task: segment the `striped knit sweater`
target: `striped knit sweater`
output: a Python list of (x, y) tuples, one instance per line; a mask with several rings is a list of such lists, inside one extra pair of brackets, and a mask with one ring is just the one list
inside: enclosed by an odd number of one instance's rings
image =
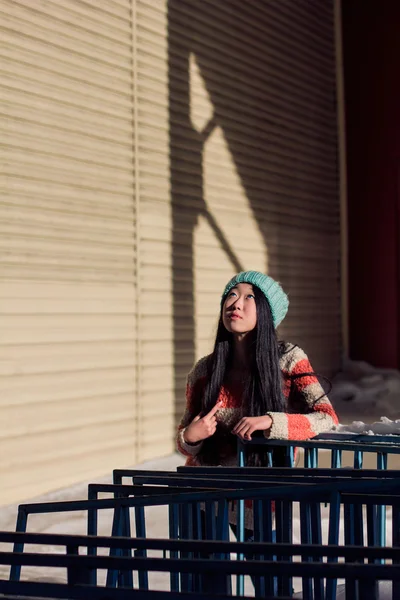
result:
[[(273, 412), (268, 413), (272, 420), (272, 427), (264, 434), (270, 439), (304, 440), (313, 437), (322, 432), (330, 430), (338, 421), (335, 411), (316, 377), (307, 375), (293, 379), (289, 377), (313, 371), (307, 356), (302, 349), (291, 344), (286, 344), (280, 363), (283, 379), (283, 392), (287, 400), (287, 413)], [(198, 466), (200, 462), (197, 457), (203, 443), (189, 445), (184, 440), (185, 429), (201, 410), (201, 406), (195, 406), (194, 398), (202, 395), (195, 392), (204, 390), (206, 382), (207, 373), (206, 368), (207, 356), (198, 361), (188, 376), (186, 398), (186, 409), (178, 429), (177, 442), (178, 450), (187, 457), (186, 465)], [(241, 403), (241, 389), (224, 386), (221, 390), (219, 400), (222, 404), (216, 415), (218, 428), (224, 433), (229, 433), (241, 418), (248, 415), (243, 414)], [(235, 446), (231, 444), (225, 448), (220, 448), (219, 464), (223, 466), (231, 466), (236, 465), (236, 455)]]

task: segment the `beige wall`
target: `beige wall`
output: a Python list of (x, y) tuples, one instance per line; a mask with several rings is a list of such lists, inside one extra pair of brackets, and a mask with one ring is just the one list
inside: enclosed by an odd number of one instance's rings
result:
[(0, 341), (0, 403), (1, 429), (0, 477), (2, 482), (0, 499), (4, 504), (111, 470), (116, 464), (132, 464), (137, 460), (136, 427), (137, 404), (136, 381), (137, 340), (135, 253), (135, 179), (133, 170), (131, 35), (129, 3), (104, 3), (110, 11), (94, 10), (79, 2), (10, 2), (0, 0), (0, 19), (4, 29), (1, 62), (1, 186), (0, 217), (2, 257), (0, 271), (1, 332)]
[(227, 279), (240, 268), (261, 268), (281, 280), (291, 295), (292, 309), (282, 335), (305, 346), (319, 369), (331, 373), (339, 365), (341, 349), (339, 248), (339, 206), (336, 171), (336, 134), (333, 12), (329, 2), (310, 12), (309, 3), (282, 1), (278, 13), (274, 3), (228, 3), (151, 0), (56, 1), (0, 0), (4, 47), (0, 55), (0, 97), (1, 175), (0, 219), (2, 258), (0, 265), (0, 453), (1, 503), (11, 502), (173, 451), (174, 423), (183, 409), (185, 377), (195, 359), (211, 350), (220, 294)]

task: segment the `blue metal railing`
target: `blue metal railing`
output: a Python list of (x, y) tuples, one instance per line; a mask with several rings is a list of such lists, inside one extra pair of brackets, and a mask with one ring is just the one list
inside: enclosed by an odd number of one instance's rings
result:
[[(327, 583), (325, 600), (332, 600), (336, 597), (330, 591), (329, 583), (339, 578), (346, 578), (346, 591), (355, 590), (354, 600), (373, 600), (378, 597), (376, 582), (382, 580), (393, 581), (393, 600), (398, 598), (400, 575), (399, 563), (400, 557), (399, 548), (372, 548), (337, 546), (221, 542), (213, 541), (183, 541), (179, 540), (116, 538), (103, 536), (99, 537), (41, 534), (19, 534), (8, 532), (0, 532), (0, 543), (40, 544), (43, 551), (43, 545), (64, 546), (69, 554), (27, 553), (20, 555), (10, 552), (0, 552), (0, 564), (51, 568), (62, 567), (68, 571), (67, 585), (41, 584), (29, 590), (37, 597), (49, 597), (49, 591), (57, 598), (82, 598), (82, 592), (86, 589), (87, 598), (121, 598), (115, 588), (102, 588), (90, 585), (90, 573), (94, 570), (110, 570), (122, 573), (143, 571), (173, 573), (180, 574), (182, 582), (188, 582), (187, 589), (173, 590), (176, 598), (189, 598), (185, 592), (198, 592), (196, 581), (206, 573), (233, 574), (239, 576), (250, 575), (254, 578), (260, 597), (268, 597), (273, 578), (278, 575), (283, 579), (302, 577), (304, 581), (326, 579)], [(155, 550), (162, 551), (164, 556), (175, 551), (180, 558), (139, 558), (78, 555), (79, 548), (90, 546), (109, 548)], [(6, 582), (0, 580), (0, 593), (25, 593), (29, 588), (29, 582)], [(252, 556), (256, 559), (242, 562), (221, 558), (227, 556), (230, 551)], [(192, 556), (188, 559), (186, 555), (210, 553), (211, 559), (197, 559)], [(303, 600), (312, 600), (308, 588), (303, 586)], [(267, 560), (273, 553), (282, 557), (280, 562)], [(390, 560), (393, 564), (386, 565), (373, 564), (379, 560)], [(130, 589), (133, 598), (146, 596), (137, 596), (134, 590)], [(291, 562), (296, 557), (301, 558), (303, 562)], [(282, 591), (278, 597), (289, 597)], [(346, 563), (338, 563), (339, 559), (346, 559)], [(96, 593), (103, 589), (103, 596)], [(233, 598), (228, 594), (220, 597)], [(55, 587), (60, 594), (55, 594)]]
[[(90, 484), (88, 491), (89, 500), (20, 505), (16, 531), (26, 532), (30, 514), (84, 510), (88, 519), (88, 556), (82, 561), (76, 546), (68, 546), (67, 551), (72, 566), (70, 574), (81, 564), (86, 584), (96, 591), (96, 576), (98, 568), (107, 568), (107, 590), (122, 591), (121, 585), (133, 591), (133, 570), (138, 574), (139, 586), (144, 593), (149, 590), (148, 572), (160, 564), (147, 557), (146, 509), (153, 506), (164, 506), (168, 512), (170, 542), (179, 545), (162, 548), (169, 567), (160, 565), (160, 570), (169, 573), (171, 593), (196, 592), (200, 587), (202, 570), (199, 552), (212, 547), (212, 560), (207, 562), (209, 570), (224, 569), (228, 553), (237, 552), (237, 560), (232, 562), (237, 579), (237, 595), (244, 595), (244, 574), (255, 575), (256, 592), (262, 596), (276, 592), (279, 597), (290, 596), (294, 574), (299, 567), (292, 563), (294, 552), (292, 524), (294, 504), (298, 504), (300, 519), (303, 595), (304, 600), (331, 600), (335, 598), (337, 577), (326, 575), (326, 567), (336, 574), (338, 568), (347, 568), (346, 594), (354, 600), (361, 600), (368, 587), (355, 576), (361, 571), (375, 594), (377, 568), (391, 566), (382, 563), (386, 558), (386, 506), (392, 506), (392, 542), (395, 554), (391, 558), (396, 568), (384, 573), (397, 573), (400, 557), (400, 470), (387, 470), (389, 454), (400, 454), (398, 437), (380, 436), (378, 441), (368, 436), (325, 434), (312, 440), (302, 441), (268, 440), (260, 437), (245, 443), (238, 441), (238, 467), (180, 467), (176, 472), (144, 471), (117, 469), (113, 472), (113, 484)], [(107, 509), (114, 511), (108, 557), (97, 556), (98, 512)], [(38, 559), (23, 552), (25, 538), (15, 539), (13, 558), (11, 562), (11, 585), (19, 583), (21, 566)], [(247, 450), (255, 445), (264, 447), (269, 468), (245, 467)], [(263, 548), (243, 543), (245, 536), (246, 501), (252, 504), (254, 538)], [(345, 543), (350, 551), (364, 545), (365, 552), (354, 559), (348, 554), (331, 553), (330, 548), (337, 547), (342, 523)], [(236, 505), (238, 543), (229, 542), (229, 506)], [(323, 547), (321, 508), (323, 502), (328, 508), (328, 545)], [(305, 469), (293, 469), (295, 447), (303, 447), (305, 455)], [(332, 469), (318, 468), (319, 450), (330, 450)], [(362, 469), (365, 452), (375, 453), (377, 469)], [(341, 468), (343, 451), (352, 451), (354, 468)], [(285, 467), (273, 467), (274, 451), (278, 446)], [(390, 575), (393, 581), (393, 599), (400, 599), (400, 589), (395, 576)], [(250, 551), (257, 551), (258, 561), (244, 560)], [(109, 493), (114, 497), (98, 500), (99, 493)], [(383, 550), (381, 554), (367, 554), (368, 550)], [(125, 477), (131, 478), (132, 485), (122, 484)], [(371, 570), (357, 571), (357, 567), (367, 567)], [(184, 565), (197, 564), (189, 571)], [(134, 523), (136, 539), (131, 537)], [(342, 558), (346, 561), (345, 566), (337, 562)], [(260, 564), (267, 569), (262, 575)], [(270, 544), (276, 534), (276, 544)]]
[[(157, 488), (153, 497), (150, 485), (147, 496), (69, 502), (22, 505), (19, 512), (18, 527), (20, 531), (26, 530), (28, 515), (34, 513), (60, 512), (79, 510), (99, 510), (112, 508), (114, 512), (112, 535), (129, 537), (131, 533), (123, 516), (123, 511), (129, 511), (130, 507), (136, 509), (143, 509), (147, 506), (168, 506), (174, 537), (178, 536), (190, 539), (195, 538), (195, 522), (199, 520), (200, 503), (204, 502), (208, 516), (207, 537), (223, 539), (228, 540), (228, 524), (227, 520), (228, 502), (251, 500), (254, 504), (256, 512), (264, 517), (264, 525), (258, 520), (254, 521), (254, 530), (256, 539), (263, 540), (271, 539), (272, 533), (273, 510), (272, 501), (276, 505), (275, 520), (278, 542), (290, 541), (290, 525), (293, 502), (300, 502), (302, 541), (319, 541), (321, 534), (321, 521), (316, 516), (316, 508), (322, 502), (330, 503), (329, 525), (329, 544), (337, 544), (339, 540), (339, 522), (340, 506), (347, 504), (357, 506), (391, 505), (396, 516), (400, 505), (399, 482), (395, 479), (361, 481), (348, 479), (349, 480), (313, 485), (267, 485), (264, 489), (259, 482), (254, 482), (260, 488), (206, 491), (191, 490), (186, 487), (186, 491), (160, 494)], [(108, 573), (107, 582), (108, 586), (115, 586), (119, 583), (130, 587), (132, 583), (129, 575), (110, 569)], [(125, 548), (113, 547), (113, 558), (128, 558)], [(286, 577), (281, 582), (281, 591), (287, 593), (291, 588), (290, 578)], [(136, 518), (141, 522), (144, 536), (146, 535), (144, 512), (140, 510)], [(143, 569), (140, 584), (144, 589), (148, 587), (147, 571)], [(12, 569), (12, 579), (19, 580), (20, 566), (15, 564)], [(171, 589), (177, 590), (177, 575), (171, 572)], [(393, 545), (399, 545), (399, 532), (393, 529)], [(15, 551), (22, 552), (23, 548), (20, 542), (15, 545)], [(228, 484), (235, 487), (244, 483), (233, 480)], [(183, 587), (188, 587), (191, 583), (184, 580)], [(241, 585), (238, 594), (243, 594)], [(239, 574), (238, 580), (242, 581), (243, 577)], [(175, 489), (177, 483), (172, 479)], [(219, 509), (215, 515), (216, 504)], [(333, 579), (330, 584), (336, 585)], [(138, 550), (145, 553), (143, 549)]]
[[(125, 477), (131, 477), (136, 484), (144, 484), (180, 486), (184, 488), (202, 486), (214, 486), (220, 488), (249, 488), (259, 486), (275, 486), (279, 483), (285, 485), (309, 481), (308, 485), (312, 485), (335, 482), (335, 488), (338, 492), (350, 481), (362, 480), (367, 484), (379, 481), (399, 479), (400, 471), (389, 471), (341, 469), (333, 470), (329, 469), (255, 468), (181, 467), (177, 469), (182, 478), (177, 473), (156, 473), (148, 472), (143, 477), (141, 471), (121, 470), (114, 472), (114, 480), (121, 481)], [(301, 522), (303, 534), (302, 542), (322, 543), (321, 513), (319, 502), (300, 505)], [(362, 515), (362, 506), (358, 497), (356, 504), (344, 503), (345, 519), (345, 541), (349, 544), (364, 544), (364, 525)], [(378, 533), (383, 530), (382, 522), (386, 499), (382, 499), (380, 505), (376, 506), (366, 503), (367, 517), (366, 523), (367, 535), (367, 543), (384, 545), (384, 541)], [(290, 541), (291, 516), (292, 507), (283, 502), (277, 504), (277, 541)], [(244, 540), (244, 518), (243, 509), (244, 503), (242, 499), (239, 503), (238, 520), (238, 540)], [(336, 525), (337, 531), (330, 525), (330, 535), (333, 540), (339, 540), (340, 521), (338, 512)], [(238, 594), (243, 594), (243, 578), (238, 579)], [(256, 520), (253, 528), (257, 530)], [(332, 506), (330, 511), (335, 514)]]
[(304, 464), (306, 468), (318, 468), (319, 451), (331, 451), (331, 468), (342, 468), (343, 451), (353, 453), (353, 468), (362, 469), (364, 454), (368, 453), (376, 455), (376, 461), (377, 469), (388, 469), (388, 456), (400, 454), (400, 436), (396, 435), (390, 436), (374, 436), (329, 432), (318, 435), (314, 438), (307, 440), (270, 440), (264, 437), (254, 436), (252, 440), (244, 442), (239, 437), (237, 441), (238, 453), (238, 466), (246, 466), (246, 449), (256, 446), (262, 446), (265, 452), (268, 466), (272, 466), (273, 448), (281, 448), (284, 453), (285, 466), (294, 467), (294, 448), (304, 448)]

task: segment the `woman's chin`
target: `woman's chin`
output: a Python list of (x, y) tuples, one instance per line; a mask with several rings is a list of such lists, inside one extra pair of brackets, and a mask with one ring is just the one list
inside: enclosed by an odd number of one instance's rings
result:
[(245, 329), (242, 324), (241, 324), (236, 321), (228, 321), (224, 323), (225, 328), (228, 332), (233, 333), (241, 333), (245, 332)]
[(242, 327), (233, 325), (235, 326), (231, 326), (228, 330), (234, 337), (238, 337), (241, 338), (246, 336), (250, 333), (251, 333), (249, 330), (242, 326)]

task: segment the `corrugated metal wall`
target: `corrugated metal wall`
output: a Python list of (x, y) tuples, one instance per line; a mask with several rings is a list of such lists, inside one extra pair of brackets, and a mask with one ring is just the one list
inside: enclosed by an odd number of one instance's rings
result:
[(135, 39), (137, 130), (137, 185), (139, 201), (139, 234), (140, 238), (139, 253), (140, 274), (138, 281), (140, 300), (140, 384), (139, 401), (140, 419), (138, 451), (139, 461), (171, 453), (174, 448), (174, 415), (173, 364), (171, 230), (169, 130), (168, 42), (168, 11), (166, 1), (138, 0), (133, 2), (133, 20), (136, 25)]
[(2, 438), (1, 464), (3, 503), (173, 451), (174, 422), (183, 409), (185, 377), (195, 359), (211, 349), (221, 289), (231, 274), (242, 268), (264, 269), (280, 280), (291, 295), (291, 310), (281, 335), (303, 345), (319, 370), (332, 372), (340, 363), (339, 203), (337, 185), (334, 38), (332, 2), (282, 0), (278, 2), (191, 0), (66, 0), (60, 1), (0, 0), (2, 40), (0, 71), (2, 92), (0, 114), (2, 165), (0, 220), (2, 259), (0, 267), (1, 336), (0, 342)]
[(1, 313), (0, 359), (1, 371), (1, 502), (6, 502), (108, 471), (117, 464), (133, 464), (136, 459), (136, 395), (135, 202), (132, 109), (132, 39), (129, 1), (95, 3), (15, 1), (0, 0), (1, 39), (1, 191), (0, 212), (1, 278), (0, 291)]

